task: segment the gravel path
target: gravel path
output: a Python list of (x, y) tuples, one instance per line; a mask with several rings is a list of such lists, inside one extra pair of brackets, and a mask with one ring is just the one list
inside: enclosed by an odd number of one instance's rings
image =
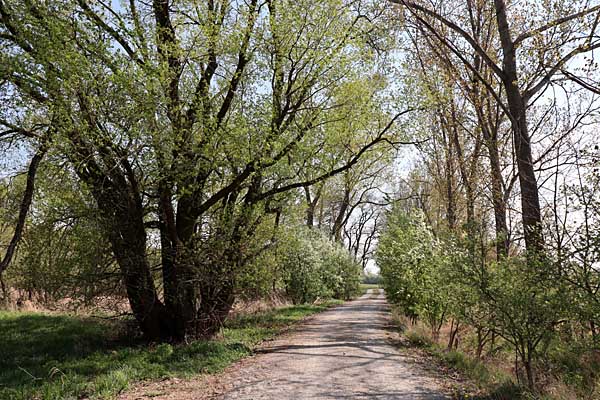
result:
[(429, 367), (420, 355), (409, 352), (400, 353), (391, 341), (398, 339), (398, 334), (389, 328), (390, 313), (384, 294), (370, 289), (363, 297), (311, 317), (296, 330), (263, 345), (255, 356), (240, 360), (221, 374), (204, 376), (189, 380), (173, 378), (164, 381), (146, 382), (119, 396), (119, 400), (197, 400), (210, 399), (231, 400), (236, 399), (257, 400), (352, 399), (377, 399), (430, 400), (447, 399), (440, 383), (438, 369)]
[(221, 399), (379, 399), (447, 399), (433, 377), (408, 356), (402, 355), (390, 342), (392, 333), (387, 330), (389, 322), (389, 310), (383, 293), (379, 294), (371, 289), (361, 298), (320, 314), (311, 319), (292, 335), (275, 340), (261, 350), (261, 354), (253, 358), (251, 362), (226, 374), (220, 382), (227, 382), (215, 397)]

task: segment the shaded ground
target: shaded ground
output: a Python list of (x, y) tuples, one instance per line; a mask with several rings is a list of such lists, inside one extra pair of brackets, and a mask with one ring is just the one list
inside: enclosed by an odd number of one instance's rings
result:
[(274, 340), (261, 348), (258, 355), (236, 364), (220, 376), (204, 378), (194, 382), (170, 381), (143, 388), (123, 398), (130, 399), (151, 398), (160, 399), (200, 399), (204, 398), (225, 399), (429, 399), (447, 399), (440, 385), (433, 379), (434, 373), (426, 370), (412, 358), (399, 352), (392, 343), (395, 334), (388, 330), (389, 312), (385, 297), (372, 289), (359, 299), (322, 313), (311, 319), (293, 334)]
[(190, 382), (198, 381), (199, 374), (217, 374), (241, 359), (249, 356), (258, 345), (270, 338), (277, 336), (308, 316), (322, 311), (339, 302), (328, 302), (318, 305), (300, 305), (274, 309), (249, 315), (239, 314), (228, 320), (219, 338), (211, 341), (196, 341), (187, 345), (172, 346), (168, 344), (150, 345), (137, 339), (122, 321), (53, 313), (35, 313), (0, 311), (0, 400), (32, 400), (113, 399), (118, 394), (134, 386), (143, 386), (139, 382), (155, 382), (162, 384), (184, 379)]

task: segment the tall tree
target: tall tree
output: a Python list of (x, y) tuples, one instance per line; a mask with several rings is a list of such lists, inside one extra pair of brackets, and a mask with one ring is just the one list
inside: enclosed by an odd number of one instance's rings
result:
[[(539, 94), (544, 91), (563, 66), (579, 54), (590, 51), (600, 47), (600, 41), (595, 40), (596, 23), (591, 22), (600, 9), (600, 6), (589, 7), (586, 3), (581, 10), (569, 12), (571, 4), (564, 4), (558, 7), (559, 16), (552, 20), (540, 21), (538, 26), (532, 28), (526, 24), (513, 26), (508, 22), (518, 20), (508, 15), (507, 6), (504, 0), (494, 0), (493, 5), (483, 2), (474, 2), (480, 7), (491, 7), (496, 21), (496, 29), (501, 45), (501, 55), (490, 54), (481, 44), (481, 38), (469, 32), (464, 18), (459, 18), (457, 23), (449, 14), (468, 7), (465, 15), (469, 15), (468, 10), (473, 8), (473, 1), (453, 3), (451, 12), (449, 4), (445, 4), (440, 12), (438, 8), (407, 0), (390, 0), (391, 2), (402, 5), (415, 20), (429, 31), (463, 63), (502, 107), (510, 119), (512, 126), (514, 147), (520, 187), (522, 219), (527, 250), (533, 255), (543, 252), (542, 222), (541, 218), (539, 194), (532, 155), (531, 138), (527, 118), (527, 109)], [(485, 76), (481, 75), (476, 65), (465, 56), (460, 46), (447, 40), (442, 32), (447, 29), (453, 31), (462, 39), (462, 43), (474, 50), (480, 58), (501, 82), (506, 95), (505, 100), (498, 92)], [(536, 57), (527, 57), (528, 48), (524, 43), (535, 39)], [(527, 65), (527, 71), (519, 70), (525, 60)], [(559, 29), (563, 29), (562, 35), (554, 35)], [(586, 35), (582, 39), (580, 31), (585, 31)], [(535, 24), (539, 21), (525, 21), (530, 24)], [(497, 56), (502, 62), (496, 62)]]
[[(211, 336), (220, 328), (234, 301), (236, 276), (241, 266), (257, 250), (251, 239), (257, 227), (272, 220), (273, 203), (279, 202), (287, 193), (320, 183), (355, 166), (361, 158), (379, 146), (398, 141), (395, 124), (404, 112), (384, 112), (366, 119), (364, 109), (353, 111), (351, 84), (369, 94), (365, 107), (382, 108), (378, 87), (369, 87), (369, 79), (379, 59), (366, 48), (372, 41), (373, 28), (383, 15), (380, 8), (370, 8), (369, 2), (292, 2), (283, 0), (236, 2), (209, 0), (205, 2), (131, 1), (118, 8), (82, 0), (62, 0), (51, 5), (0, 0), (1, 91), (14, 94), (1, 111), (0, 124), (26, 131), (52, 126), (50, 149), (59, 161), (68, 161), (73, 172), (91, 191), (122, 275), (133, 314), (148, 339), (182, 341), (188, 338)], [(160, 237), (161, 282), (156, 282), (148, 256), (149, 235)], [(325, 149), (324, 168), (312, 171), (304, 161), (319, 148)], [(354, 131), (336, 131), (335, 122), (341, 113), (359, 123)], [(352, 146), (338, 148), (341, 138)], [(36, 137), (27, 139), (32, 144), (42, 143)]]

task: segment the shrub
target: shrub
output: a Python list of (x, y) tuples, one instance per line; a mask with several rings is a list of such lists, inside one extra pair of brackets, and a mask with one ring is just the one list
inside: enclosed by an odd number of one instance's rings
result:
[(448, 314), (452, 287), (448, 272), (451, 268), (457, 252), (446, 243), (434, 237), (433, 233), (425, 223), (422, 213), (416, 211), (411, 215), (393, 210), (388, 216), (387, 226), (381, 237), (376, 254), (376, 260), (381, 269), (383, 284), (389, 300), (400, 307), (406, 315), (412, 318), (421, 317), (430, 327), (435, 338)]
[(270, 247), (246, 267), (239, 284), (246, 294), (265, 295), (281, 288), (295, 304), (313, 302), (318, 299), (334, 298), (339, 299), (349, 299), (358, 294), (360, 290), (361, 267), (346, 250), (338, 243), (332, 240), (325, 234), (316, 229), (310, 229), (304, 226), (288, 226), (280, 228), (275, 237), (274, 245)]

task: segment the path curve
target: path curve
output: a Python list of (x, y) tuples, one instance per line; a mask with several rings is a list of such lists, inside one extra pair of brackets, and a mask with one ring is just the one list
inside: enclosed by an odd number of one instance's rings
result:
[(273, 341), (260, 350), (261, 354), (253, 358), (250, 363), (226, 374), (220, 380), (225, 384), (214, 398), (228, 400), (232, 399), (255, 400), (306, 399), (411, 399), (427, 400), (448, 399), (433, 377), (409, 357), (400, 353), (390, 341), (392, 334), (389, 329), (389, 308), (382, 291), (379, 295), (371, 289), (363, 297), (319, 314), (307, 322), (293, 334)]

